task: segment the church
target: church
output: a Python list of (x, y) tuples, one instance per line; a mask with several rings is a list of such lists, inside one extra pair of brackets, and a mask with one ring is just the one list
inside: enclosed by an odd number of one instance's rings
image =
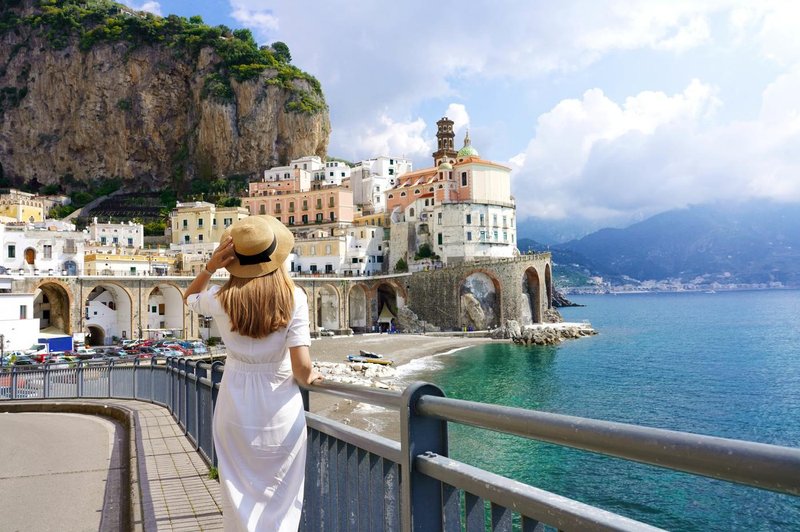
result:
[(427, 264), (453, 265), (485, 257), (490, 258), (511, 257), (518, 253), (516, 245), (515, 205), (510, 186), (510, 168), (482, 158), (466, 133), (463, 147), (457, 152), (454, 148), (453, 120), (444, 117), (437, 122), (437, 150), (433, 154), (433, 166), (399, 176), (397, 186), (385, 192), (385, 203), (391, 219), (390, 264), (393, 268), (401, 258), (413, 267), (416, 257), (432, 256), (433, 260), (427, 259)]

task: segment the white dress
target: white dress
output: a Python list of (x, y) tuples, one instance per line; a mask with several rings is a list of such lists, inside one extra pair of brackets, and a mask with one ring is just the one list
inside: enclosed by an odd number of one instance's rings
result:
[[(295, 286), (293, 315), (287, 328), (276, 331), (261, 340), (231, 332), (229, 319), (215, 296), (220, 287), (213, 286), (202, 293), (186, 298), (193, 311), (215, 318), (227, 350), (225, 369), (214, 412), (213, 432), (222, 495), (224, 530), (229, 531), (264, 531), (297, 532), (302, 511), (306, 450), (306, 423), (300, 390), (293, 377), (288, 348), (310, 344), (308, 303), (304, 292)], [(265, 306), (264, 313), (271, 310)]]

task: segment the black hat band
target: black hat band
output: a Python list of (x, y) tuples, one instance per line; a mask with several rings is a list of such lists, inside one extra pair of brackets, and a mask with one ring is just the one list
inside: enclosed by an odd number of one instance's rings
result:
[(245, 255), (235, 252), (241, 266), (271, 262), (271, 255), (275, 250), (277, 246), (277, 237), (274, 235), (271, 245), (263, 251), (254, 255)]

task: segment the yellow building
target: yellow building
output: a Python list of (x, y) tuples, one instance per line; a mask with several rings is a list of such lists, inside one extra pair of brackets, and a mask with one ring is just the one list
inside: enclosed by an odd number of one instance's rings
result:
[(14, 189), (9, 189), (4, 191), (0, 196), (0, 216), (12, 219), (21, 222), (39, 222), (44, 221), (46, 209), (44, 199), (34, 194), (24, 192)]
[(173, 273), (175, 258), (166, 256), (137, 254), (133, 255), (92, 253), (84, 256), (85, 275), (141, 276), (146, 275), (167, 275)]
[(178, 203), (170, 215), (170, 220), (172, 232), (172, 244), (176, 245), (199, 244), (211, 244), (211, 248), (215, 247), (226, 228), (236, 221), (248, 216), (248, 210), (243, 207), (218, 207), (213, 204), (205, 202), (192, 202), (190, 203)]

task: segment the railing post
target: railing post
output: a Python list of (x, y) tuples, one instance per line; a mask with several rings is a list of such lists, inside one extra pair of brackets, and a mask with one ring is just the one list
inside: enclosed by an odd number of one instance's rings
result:
[(108, 381), (107, 394), (108, 398), (112, 398), (113, 389), (112, 378), (114, 365), (115, 361), (109, 359), (107, 368), (108, 374), (107, 383)]
[(49, 363), (45, 363), (43, 370), (43, 398), (49, 398), (50, 387), (49, 378)]
[(83, 360), (79, 360), (78, 363), (76, 373), (76, 397), (81, 398), (83, 395), (83, 388), (84, 388), (83, 384), (84, 364)]
[(195, 448), (200, 450), (201, 434), (200, 416), (201, 392), (201, 388), (200, 377), (204, 374), (204, 370), (200, 366), (202, 362), (194, 361), (194, 367), (195, 383), (194, 390), (195, 394), (194, 409), (194, 426), (196, 434), (195, 435)]
[(407, 532), (438, 531), (442, 529), (441, 483), (417, 471), (414, 464), (415, 457), (430, 451), (444, 457), (448, 455), (447, 422), (419, 415), (416, 409), (417, 400), (424, 395), (444, 397), (444, 392), (435, 385), (422, 382), (415, 382), (408, 386), (402, 394), (403, 401), (400, 412), (401, 424), (401, 446), (404, 461), (401, 466), (402, 531)]
[(11, 378), (10, 389), (10, 399), (17, 399), (17, 374), (18, 374), (16, 366), (12, 366), (11, 371), (10, 380)]

